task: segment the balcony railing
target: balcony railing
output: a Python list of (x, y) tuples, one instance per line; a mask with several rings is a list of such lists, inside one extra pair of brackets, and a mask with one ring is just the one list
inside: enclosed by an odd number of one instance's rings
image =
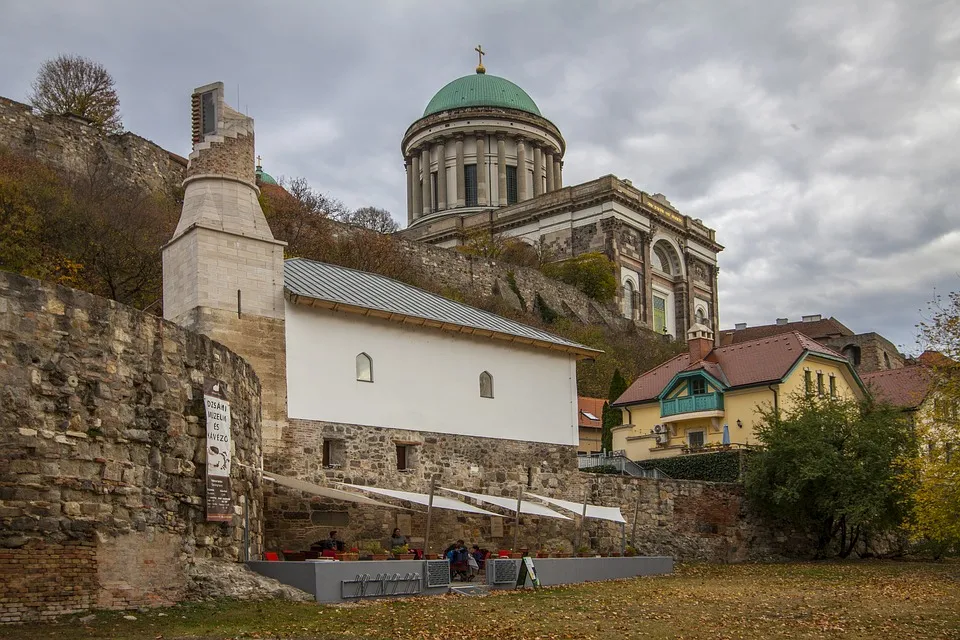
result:
[(723, 393), (715, 392), (713, 393), (701, 394), (670, 399), (661, 401), (661, 417), (671, 416), (680, 414), (706, 411), (723, 410)]

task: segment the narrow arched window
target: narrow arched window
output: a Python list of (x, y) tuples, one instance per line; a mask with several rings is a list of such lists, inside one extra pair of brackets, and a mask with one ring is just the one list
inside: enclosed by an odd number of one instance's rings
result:
[(623, 287), (623, 316), (629, 319), (633, 319), (634, 307), (634, 286), (631, 280), (625, 280)]
[(695, 320), (697, 324), (706, 325), (707, 323), (707, 316), (705, 311), (702, 307), (698, 307), (696, 311), (696, 316)]
[(372, 359), (367, 353), (361, 353), (356, 356), (356, 378), (358, 381), (373, 382), (373, 368)]
[(493, 398), (493, 377), (489, 372), (485, 371), (479, 375), (480, 396), (486, 398)]

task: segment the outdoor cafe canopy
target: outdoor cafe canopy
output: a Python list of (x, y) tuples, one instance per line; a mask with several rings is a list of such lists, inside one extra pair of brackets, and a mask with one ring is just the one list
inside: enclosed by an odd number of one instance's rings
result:
[[(492, 504), (511, 511), (516, 512), (517, 508), (517, 500), (513, 498), (501, 496), (494, 496), (446, 488), (442, 487), (443, 490), (471, 498), (488, 504)], [(569, 520), (570, 518), (545, 506), (533, 502), (525, 501), (521, 501), (520, 512), (524, 514)]]
[(399, 510), (400, 507), (376, 500), (360, 494), (327, 487), (265, 471), (262, 475), (280, 485), (305, 492), (337, 500), (375, 506), (381, 506)]
[[(348, 487), (418, 504), (426, 506), (431, 506), (431, 497), (427, 494), (388, 489), (378, 487), (354, 485), (346, 483), (341, 483)], [(434, 495), (432, 499), (432, 507), (469, 513), (501, 517), (500, 515), (455, 499)]]
[[(586, 517), (590, 518), (606, 520), (625, 524), (626, 521), (618, 507), (607, 507), (596, 505), (586, 504)], [(580, 515), (584, 514), (584, 503), (580, 503), (559, 499), (546, 497), (531, 493), (526, 494), (526, 495)]]

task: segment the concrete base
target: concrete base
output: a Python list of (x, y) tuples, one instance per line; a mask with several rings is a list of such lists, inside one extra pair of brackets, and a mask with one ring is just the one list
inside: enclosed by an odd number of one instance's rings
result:
[[(256, 572), (307, 592), (314, 596), (317, 602), (328, 603), (346, 601), (342, 596), (342, 581), (355, 579), (362, 574), (375, 578), (378, 574), (401, 575), (412, 573), (424, 575), (426, 562), (417, 560), (398, 560), (394, 561), (302, 562), (274, 562), (256, 561), (248, 562), (247, 566)], [(545, 586), (607, 580), (640, 576), (670, 574), (673, 570), (673, 559), (669, 557), (620, 557), (616, 558), (546, 558), (533, 560), (541, 585)], [(422, 586), (419, 595), (436, 595), (448, 592), (448, 586), (429, 588)], [(514, 588), (513, 585), (493, 585), (489, 588), (504, 589)], [(484, 577), (481, 573), (473, 584), (484, 584)], [(514, 560), (518, 570), (521, 560)], [(469, 584), (454, 581), (453, 585)]]

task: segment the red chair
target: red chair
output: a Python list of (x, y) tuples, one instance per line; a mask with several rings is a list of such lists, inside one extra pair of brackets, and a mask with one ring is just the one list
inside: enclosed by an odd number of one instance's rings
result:
[(321, 557), (328, 558), (336, 558), (337, 553), (335, 549), (324, 549), (321, 553)]
[(279, 554), (276, 552), (265, 552), (264, 557), (264, 561), (280, 561)]

